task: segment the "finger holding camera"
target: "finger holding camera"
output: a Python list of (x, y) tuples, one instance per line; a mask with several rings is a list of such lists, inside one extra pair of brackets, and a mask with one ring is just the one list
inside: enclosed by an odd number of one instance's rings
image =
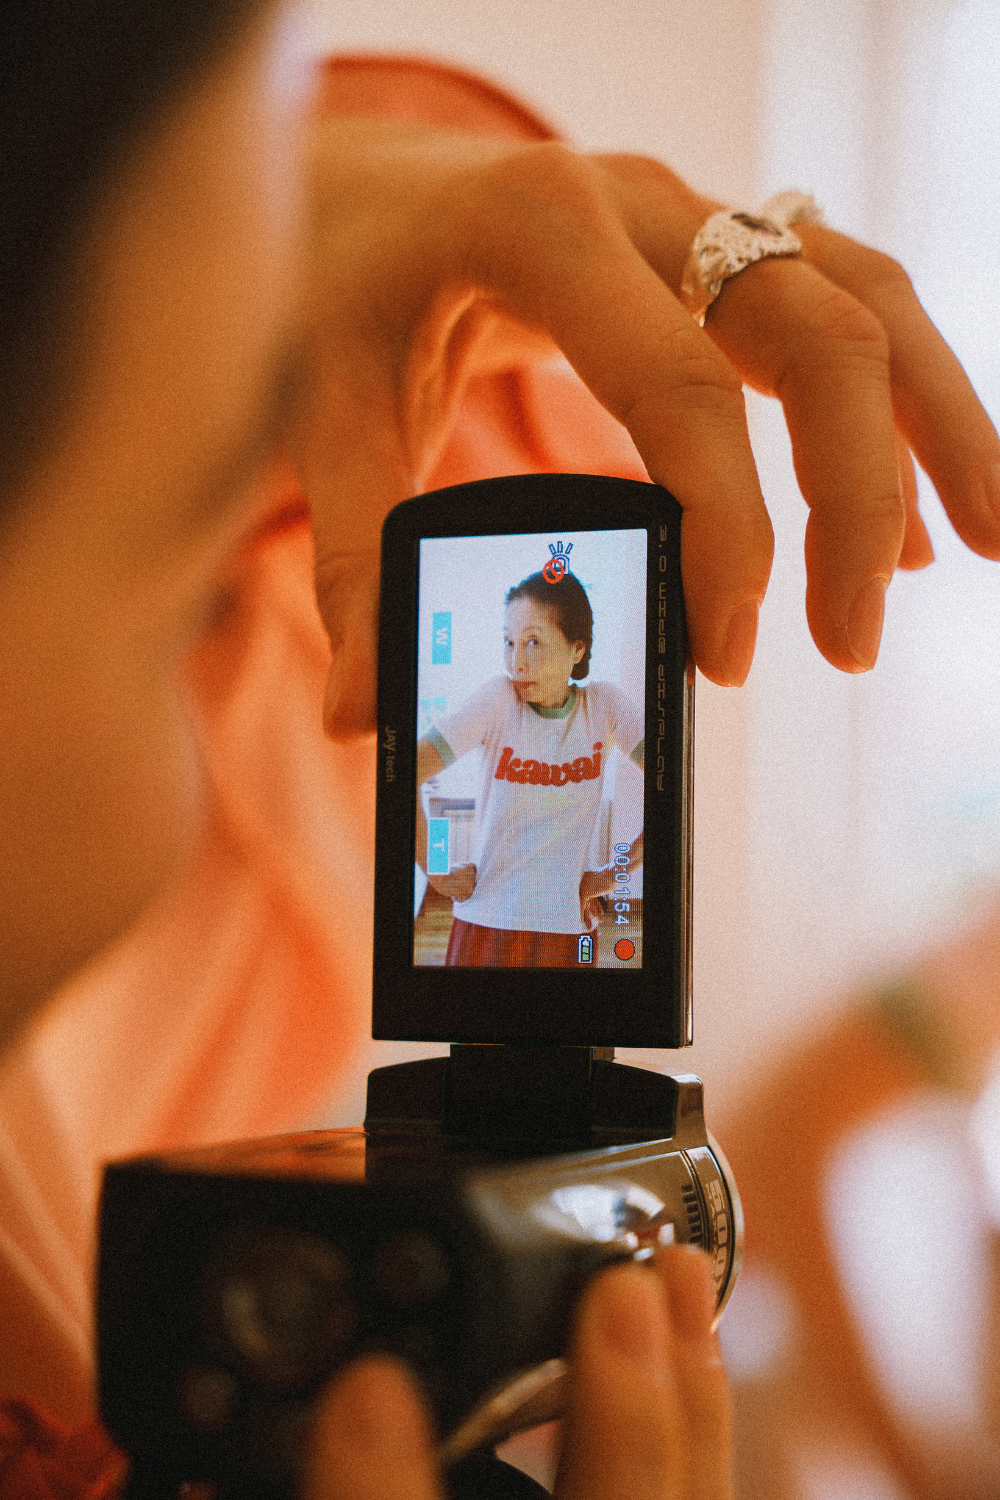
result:
[(438, 894), (455, 901), (465, 901), (474, 893), (477, 877), (477, 868), (473, 863), (454, 868), (446, 875), (428, 875), (428, 883)]
[(727, 1500), (731, 1496), (730, 1413), (727, 1383), (712, 1322), (715, 1303), (707, 1257), (689, 1246), (671, 1246), (659, 1251), (653, 1270), (636, 1266), (620, 1267), (594, 1280), (580, 1304), (572, 1353), (570, 1406), (556, 1488), (557, 1500)]
[(444, 1493), (434, 1454), (434, 1444), (430, 1418), (413, 1379), (399, 1362), (386, 1357), (371, 1357), (357, 1361), (330, 1387), (318, 1408), (309, 1467), (304, 1488), (304, 1500), (442, 1500)]
[[(715, 1303), (707, 1257), (689, 1247), (679, 1246), (659, 1250), (654, 1267), (620, 1266), (596, 1278), (583, 1296), (577, 1314), (571, 1354), (570, 1402), (555, 1492), (556, 1500), (728, 1500), (731, 1495), (729, 1399), (718, 1344), (711, 1327)], [(329, 1390), (318, 1415), (304, 1500), (440, 1500), (447, 1490), (436, 1467), (431, 1426), (417, 1389), (402, 1365), (378, 1356), (357, 1362)]]

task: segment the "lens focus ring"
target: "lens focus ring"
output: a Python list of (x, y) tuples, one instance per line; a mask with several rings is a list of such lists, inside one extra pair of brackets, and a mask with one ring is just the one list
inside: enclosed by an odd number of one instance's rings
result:
[(347, 1347), (357, 1327), (357, 1310), (351, 1288), (351, 1270), (346, 1260), (334, 1246), (320, 1236), (292, 1230), (264, 1229), (229, 1242), (216, 1259), (209, 1287), (209, 1317), (225, 1353), (262, 1384), (288, 1389), (306, 1384), (332, 1362)]

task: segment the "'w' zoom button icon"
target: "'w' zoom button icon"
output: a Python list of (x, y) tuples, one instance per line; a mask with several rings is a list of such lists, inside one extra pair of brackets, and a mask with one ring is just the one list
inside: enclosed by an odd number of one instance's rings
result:
[(432, 623), (432, 665), (438, 665), (451, 664), (452, 614), (448, 612), (433, 612)]

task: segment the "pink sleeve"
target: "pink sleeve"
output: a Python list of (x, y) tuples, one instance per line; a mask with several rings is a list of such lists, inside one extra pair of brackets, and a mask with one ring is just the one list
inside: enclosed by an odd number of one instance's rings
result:
[[(203, 736), (212, 812), (197, 855), (136, 929), (60, 994), (33, 1034), (0, 1073), (0, 1392), (31, 1394), (67, 1423), (84, 1422), (92, 1410), (91, 1288), (94, 1217), (101, 1161), (111, 1156), (211, 1139), (279, 1131), (318, 1121), (369, 1022), (372, 909), (374, 739), (335, 748), (321, 734), (321, 703), (330, 650), (313, 601), (311, 541), (304, 500), (287, 470), (275, 470), (273, 517), (248, 550), (240, 597), (189, 665)], [(431, 486), (512, 473), (570, 471), (646, 477), (630, 439), (562, 365), (472, 381)], [(353, 57), (329, 64), (325, 108), (336, 113), (382, 113), (524, 139), (549, 139), (554, 132), (526, 107), (474, 76), (416, 60)]]

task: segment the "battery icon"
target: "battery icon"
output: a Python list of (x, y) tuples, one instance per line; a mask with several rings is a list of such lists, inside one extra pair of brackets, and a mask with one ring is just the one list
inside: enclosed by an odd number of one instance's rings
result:
[(581, 964), (592, 964), (593, 960), (593, 939), (591, 935), (587, 934), (580, 935), (578, 946), (578, 962)]

